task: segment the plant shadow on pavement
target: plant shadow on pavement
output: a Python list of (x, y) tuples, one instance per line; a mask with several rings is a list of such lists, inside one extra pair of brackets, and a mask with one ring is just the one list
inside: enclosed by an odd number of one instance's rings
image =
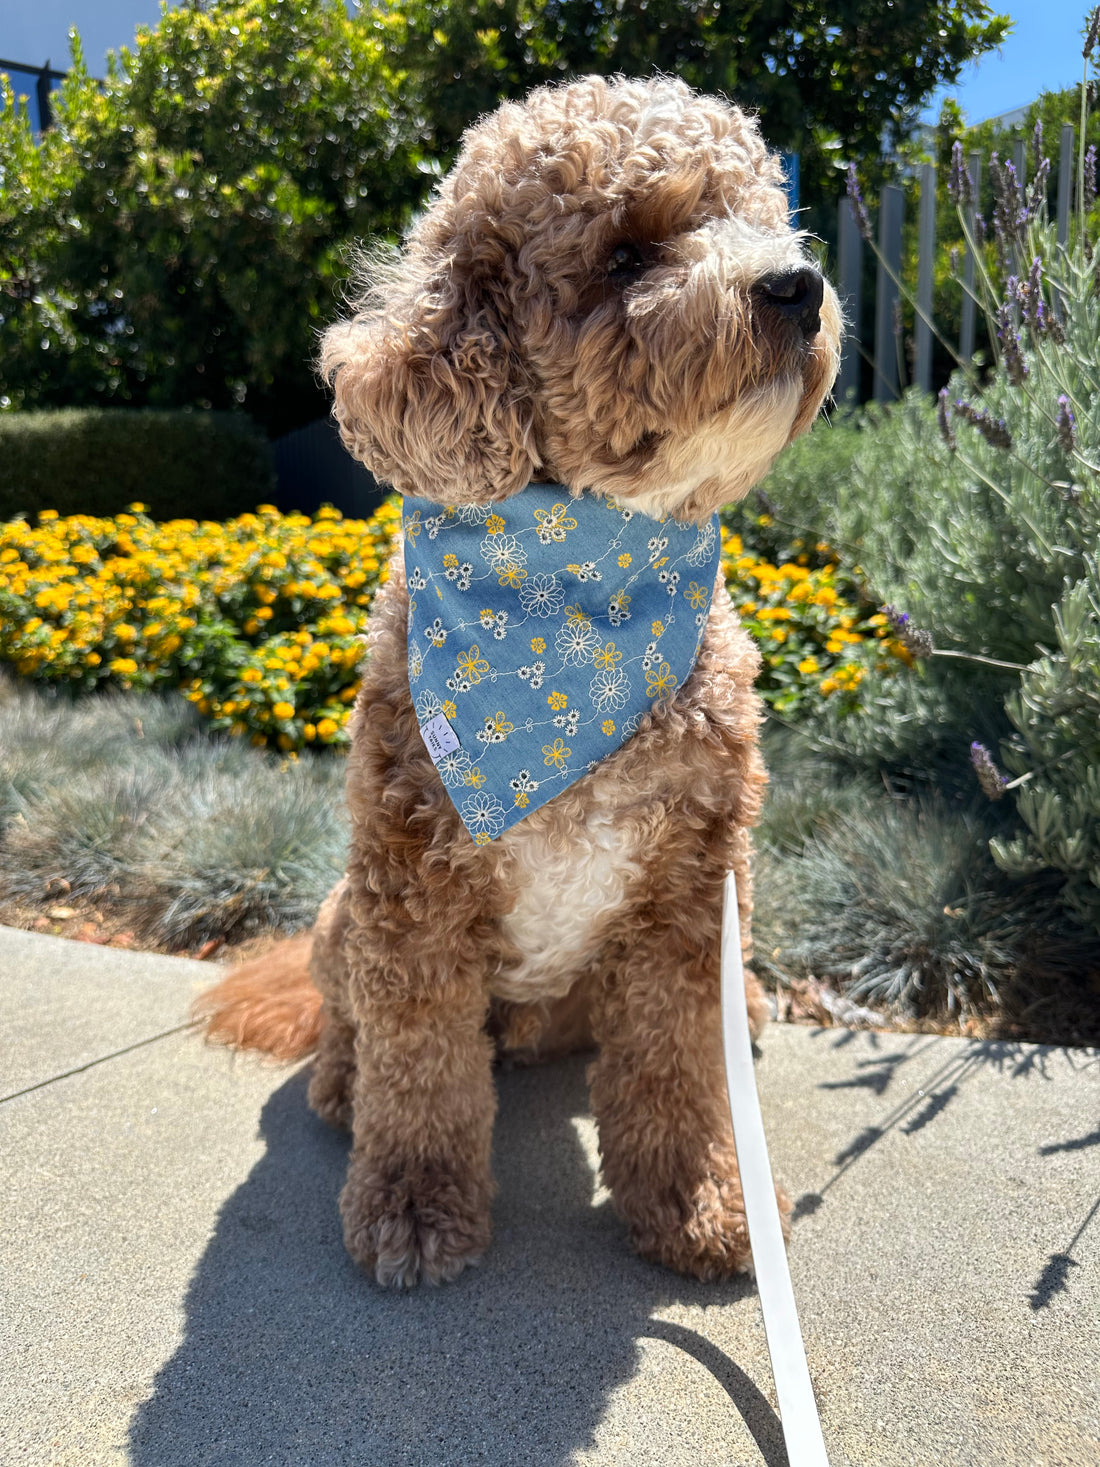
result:
[(611, 1393), (638, 1374), (640, 1339), (654, 1337), (683, 1350), (715, 1377), (741, 1415), (766, 1467), (787, 1467), (779, 1420), (758, 1387), (712, 1343), (680, 1325), (649, 1318), (655, 1309), (675, 1303), (755, 1305), (750, 1281), (706, 1286), (646, 1264), (629, 1251), (624, 1229), (607, 1203), (592, 1206), (594, 1178), (572, 1121), (588, 1114), (583, 1058), (500, 1074), (494, 1169), (499, 1188), (494, 1211), (494, 1239), (483, 1263), (452, 1285), (403, 1293), (381, 1290), (362, 1276), (344, 1253), (336, 1204), (347, 1160), (348, 1139), (328, 1130), (306, 1108), (304, 1071), (274, 1091), (261, 1116), (265, 1155), (226, 1204), (188, 1290), (184, 1338), (131, 1423), (129, 1460), (137, 1467), (277, 1464), (454, 1467), (527, 1461), (553, 1467), (592, 1445)]
[[(864, 1128), (833, 1156), (833, 1173), (817, 1191), (803, 1193), (794, 1203), (792, 1223), (816, 1213), (825, 1203), (826, 1195), (856, 1163), (892, 1132), (911, 1137), (938, 1119), (958, 1098), (967, 1081), (986, 1068), (1013, 1079), (1049, 1079), (1055, 1068), (1085, 1069), (1100, 1066), (1100, 1050), (1006, 1041), (971, 1041), (961, 1048), (950, 1043), (945, 1056), (937, 1037), (868, 1034), (861, 1035), (875, 1053), (857, 1062), (857, 1073), (845, 1080), (821, 1082), (820, 1090), (863, 1089), (884, 1100), (894, 1081), (906, 1074), (905, 1067), (919, 1061), (920, 1078), (900, 1100), (886, 1099), (884, 1114), (876, 1124)], [(1026, 1299), (1033, 1313), (1047, 1308), (1058, 1294), (1070, 1291), (1071, 1269), (1080, 1266), (1073, 1250), (1100, 1211), (1100, 1197), (1093, 1204), (1065, 1248), (1052, 1252)], [(1100, 1144), (1100, 1129), (1037, 1147), (1038, 1158), (1086, 1150)], [(814, 1038), (832, 1037), (832, 1049), (842, 1049), (857, 1041), (856, 1031), (815, 1030)], [(901, 1043), (902, 1048), (886, 1050), (885, 1044)]]

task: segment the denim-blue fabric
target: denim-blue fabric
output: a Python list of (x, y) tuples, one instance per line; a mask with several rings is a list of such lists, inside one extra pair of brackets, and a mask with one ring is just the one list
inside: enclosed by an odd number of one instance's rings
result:
[(646, 711), (675, 694), (694, 666), (710, 606), (720, 554), (718, 518), (700, 526), (650, 518), (604, 496), (571, 497), (562, 485), (533, 484), (507, 501), (479, 506), (443, 506), (421, 498), (404, 497), (405, 564), (409, 596), (408, 657), (410, 687), (422, 734), (449, 795), (475, 842), (486, 844), (562, 791), (628, 740)]

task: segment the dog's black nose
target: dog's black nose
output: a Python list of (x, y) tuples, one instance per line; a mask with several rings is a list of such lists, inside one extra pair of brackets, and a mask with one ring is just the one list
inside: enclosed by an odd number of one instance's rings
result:
[(820, 308), (823, 300), (824, 284), (822, 276), (814, 267), (806, 265), (765, 279), (760, 286), (764, 301), (785, 317), (793, 321), (808, 339), (820, 329)]

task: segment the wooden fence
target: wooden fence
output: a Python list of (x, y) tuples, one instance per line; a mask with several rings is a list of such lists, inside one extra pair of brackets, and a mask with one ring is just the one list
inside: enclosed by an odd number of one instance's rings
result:
[[(903, 188), (890, 184), (882, 190), (878, 217), (877, 264), (873, 326), (868, 330), (863, 309), (864, 246), (850, 199), (841, 199), (838, 210), (838, 289), (850, 326), (835, 394), (837, 402), (860, 400), (863, 357), (872, 361), (873, 400), (886, 402), (899, 396), (905, 348), (900, 321), (900, 290), (905, 199)], [(933, 349), (933, 287), (936, 244), (936, 166), (924, 163), (919, 169), (918, 263), (915, 289), (907, 282), (916, 302), (912, 381), (926, 391), (932, 391)], [(1074, 126), (1062, 126), (1056, 208), (1057, 240), (1066, 243), (1073, 198)], [(972, 252), (963, 245), (960, 326), (957, 349), (962, 360), (973, 358), (976, 332), (975, 261)], [(981, 152), (972, 151), (967, 162), (973, 200), (978, 200), (985, 161)], [(1026, 143), (1016, 141), (1011, 160), (1022, 185), (1026, 174)], [(968, 232), (974, 238), (976, 203), (966, 206)]]

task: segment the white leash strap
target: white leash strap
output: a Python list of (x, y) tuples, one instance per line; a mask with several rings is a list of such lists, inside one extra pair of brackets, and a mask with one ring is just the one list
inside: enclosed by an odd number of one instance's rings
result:
[(829, 1467), (799, 1325), (768, 1156), (754, 1073), (748, 1024), (735, 875), (730, 871), (725, 881), (721, 950), (721, 1006), (726, 1075), (737, 1156), (756, 1277), (790, 1467)]

